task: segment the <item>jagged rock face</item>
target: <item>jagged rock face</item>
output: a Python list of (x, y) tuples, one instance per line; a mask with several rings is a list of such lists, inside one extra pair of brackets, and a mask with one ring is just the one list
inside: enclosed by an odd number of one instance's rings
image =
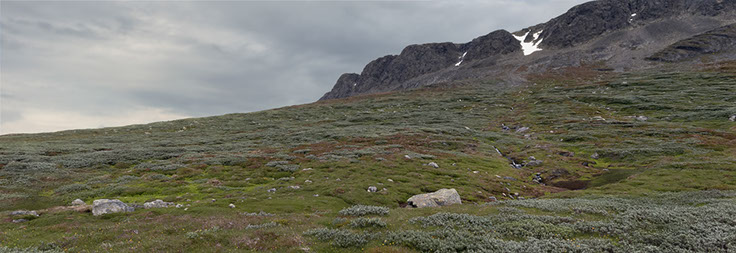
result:
[(366, 66), (360, 75), (356, 74), (343, 74), (338, 80), (332, 90), (323, 96), (321, 100), (347, 97), (357, 94), (372, 93), (395, 90), (403, 83), (413, 78), (454, 66), (461, 62), (490, 57), (495, 55), (511, 53), (520, 50), (520, 45), (508, 31), (497, 31), (475, 39), (467, 44), (437, 43), (418, 45), (412, 45), (405, 48), (400, 55), (391, 55), (382, 57), (373, 61)]
[(671, 45), (648, 58), (648, 60), (670, 62), (675, 62), (690, 59), (702, 55), (717, 53), (727, 50), (736, 50), (736, 23), (726, 26), (686, 39), (680, 41)]
[(580, 43), (588, 41), (604, 33), (628, 27), (640, 22), (685, 14), (696, 15), (713, 16), (736, 10), (736, 1), (726, 0), (606, 0), (585, 3), (574, 7), (564, 14), (547, 22), (543, 27), (544, 32), (540, 35), (544, 39), (541, 45), (547, 48), (561, 48), (573, 46)]

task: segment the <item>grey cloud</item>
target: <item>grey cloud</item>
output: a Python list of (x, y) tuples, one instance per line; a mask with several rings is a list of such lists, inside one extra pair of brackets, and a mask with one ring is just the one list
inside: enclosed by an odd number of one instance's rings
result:
[[(584, 0), (508, 0), (470, 1), (366, 1), (350, 2), (328, 1), (306, 2), (295, 1), (149, 2), (4, 2), (0, 17), (2, 82), (0, 93), (14, 96), (3, 96), (0, 134), (26, 129), (61, 130), (36, 127), (23, 116), (31, 112), (68, 112), (91, 118), (113, 115), (136, 115), (131, 120), (142, 119), (133, 110), (161, 112), (163, 116), (205, 116), (236, 112), (248, 112), (314, 101), (331, 88), (338, 76), (346, 72), (360, 72), (367, 62), (387, 54), (397, 54), (409, 44), (449, 41), (463, 43), (498, 29), (516, 30), (548, 20)], [(59, 126), (94, 127), (99, 125), (77, 125), (64, 122)], [(11, 130), (1, 126), (13, 120), (17, 122)]]

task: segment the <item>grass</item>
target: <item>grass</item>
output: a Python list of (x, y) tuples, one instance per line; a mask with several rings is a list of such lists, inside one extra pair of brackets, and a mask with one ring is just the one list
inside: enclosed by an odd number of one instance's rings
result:
[[(529, 86), (500, 86), (489, 80), (478, 80), (459, 87), (443, 87), (322, 102), (247, 114), (236, 114), (122, 127), (26, 135), (0, 135), (0, 211), (41, 210), (67, 204), (78, 197), (90, 204), (94, 199), (109, 198), (137, 204), (158, 199), (185, 205), (181, 208), (136, 210), (132, 213), (94, 217), (88, 213), (41, 211), (41, 216), (25, 223), (12, 223), (8, 212), (0, 214), (0, 246), (12, 248), (56, 249), (76, 252), (101, 251), (165, 251), (173, 249), (202, 252), (257, 251), (300, 252), (404, 252), (429, 251), (434, 246), (449, 252), (492, 249), (513, 251), (534, 244), (528, 251), (582, 247), (617, 251), (652, 246), (651, 241), (636, 241), (629, 237), (674, 240), (665, 233), (685, 227), (652, 227), (624, 222), (638, 211), (656, 216), (667, 203), (654, 203), (650, 196), (669, 192), (702, 192), (721, 196), (702, 204), (715, 213), (728, 214), (720, 205), (732, 205), (736, 181), (736, 125), (727, 119), (736, 113), (736, 63), (723, 63), (687, 73), (662, 69), (648, 72), (622, 73), (599, 72), (583, 67), (531, 77)], [(444, 188), (456, 188), (465, 205), (430, 209), (400, 209), (410, 196)], [(374, 205), (391, 209), (387, 216), (361, 218), (341, 215), (339, 211), (355, 205)], [(689, 251), (723, 250), (722, 238), (707, 233), (713, 244), (703, 244), (701, 249), (681, 248)], [(493, 222), (483, 233), (457, 224), (445, 229), (447, 221), (485, 224), (486, 219)], [(613, 234), (603, 234), (577, 226), (596, 223), (610, 226)], [(574, 210), (552, 208), (569, 202), (586, 204), (588, 209)], [(542, 164), (514, 169), (508, 159), (527, 164), (533, 156)], [(612, 209), (609, 202), (594, 199), (615, 197), (629, 209)], [(645, 234), (628, 234), (616, 232), (626, 224)], [(692, 211), (693, 203), (677, 202), (674, 210)], [(712, 219), (702, 221), (731, 232), (730, 227)], [(544, 179), (544, 185), (531, 181), (538, 172)], [(688, 193), (671, 199), (697, 199)], [(276, 216), (243, 215), (261, 212), (272, 213)], [(488, 205), (492, 196), (505, 202)], [(467, 216), (435, 216), (439, 213), (463, 214)], [(514, 192), (527, 200), (510, 200)], [(678, 250), (659, 243), (660, 250)], [(366, 191), (371, 185), (379, 190), (374, 193)], [(479, 242), (477, 247), (468, 245), (469, 240)], [(321, 236), (308, 235), (316, 228)], [(426, 165), (435, 161), (439, 168)], [(426, 227), (424, 221), (437, 221)]]

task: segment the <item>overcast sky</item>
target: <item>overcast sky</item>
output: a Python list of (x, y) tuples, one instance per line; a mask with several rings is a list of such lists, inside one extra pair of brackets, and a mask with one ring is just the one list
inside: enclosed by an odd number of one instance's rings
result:
[(82, 2), (0, 1), (0, 134), (43, 132), (71, 129), (107, 127), (238, 112), (249, 112), (315, 101), (331, 88), (342, 73), (359, 72), (371, 60), (389, 54), (397, 54), (409, 44), (449, 41), (463, 43), (498, 29), (514, 31), (549, 20), (585, 0), (487, 0), (479, 1), (330, 1), (308, 2), (303, 1), (151, 2)]

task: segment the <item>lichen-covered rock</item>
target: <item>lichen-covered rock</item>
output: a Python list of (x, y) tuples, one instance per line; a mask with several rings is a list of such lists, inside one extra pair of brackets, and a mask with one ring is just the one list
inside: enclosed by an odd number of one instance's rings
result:
[(36, 211), (21, 210), (17, 210), (10, 213), (13, 216), (34, 216), (38, 217), (39, 216)]
[(172, 206), (176, 205), (175, 204), (171, 202), (166, 202), (159, 199), (157, 199), (157, 200), (149, 202), (144, 203), (143, 207), (146, 209), (157, 208), (166, 208)]
[(432, 193), (421, 194), (413, 196), (407, 200), (408, 206), (416, 208), (433, 207), (445, 206), (449, 205), (458, 204), (462, 204), (461, 198), (458, 193), (455, 189), (441, 189), (437, 191)]
[(75, 206), (86, 205), (86, 204), (83, 200), (79, 199), (76, 199), (70, 203), (72, 204), (70, 205)]
[(119, 200), (115, 199), (112, 200), (108, 199), (99, 199), (93, 201), (92, 212), (94, 216), (97, 216), (105, 214), (124, 212), (133, 212), (136, 208), (131, 207)]

